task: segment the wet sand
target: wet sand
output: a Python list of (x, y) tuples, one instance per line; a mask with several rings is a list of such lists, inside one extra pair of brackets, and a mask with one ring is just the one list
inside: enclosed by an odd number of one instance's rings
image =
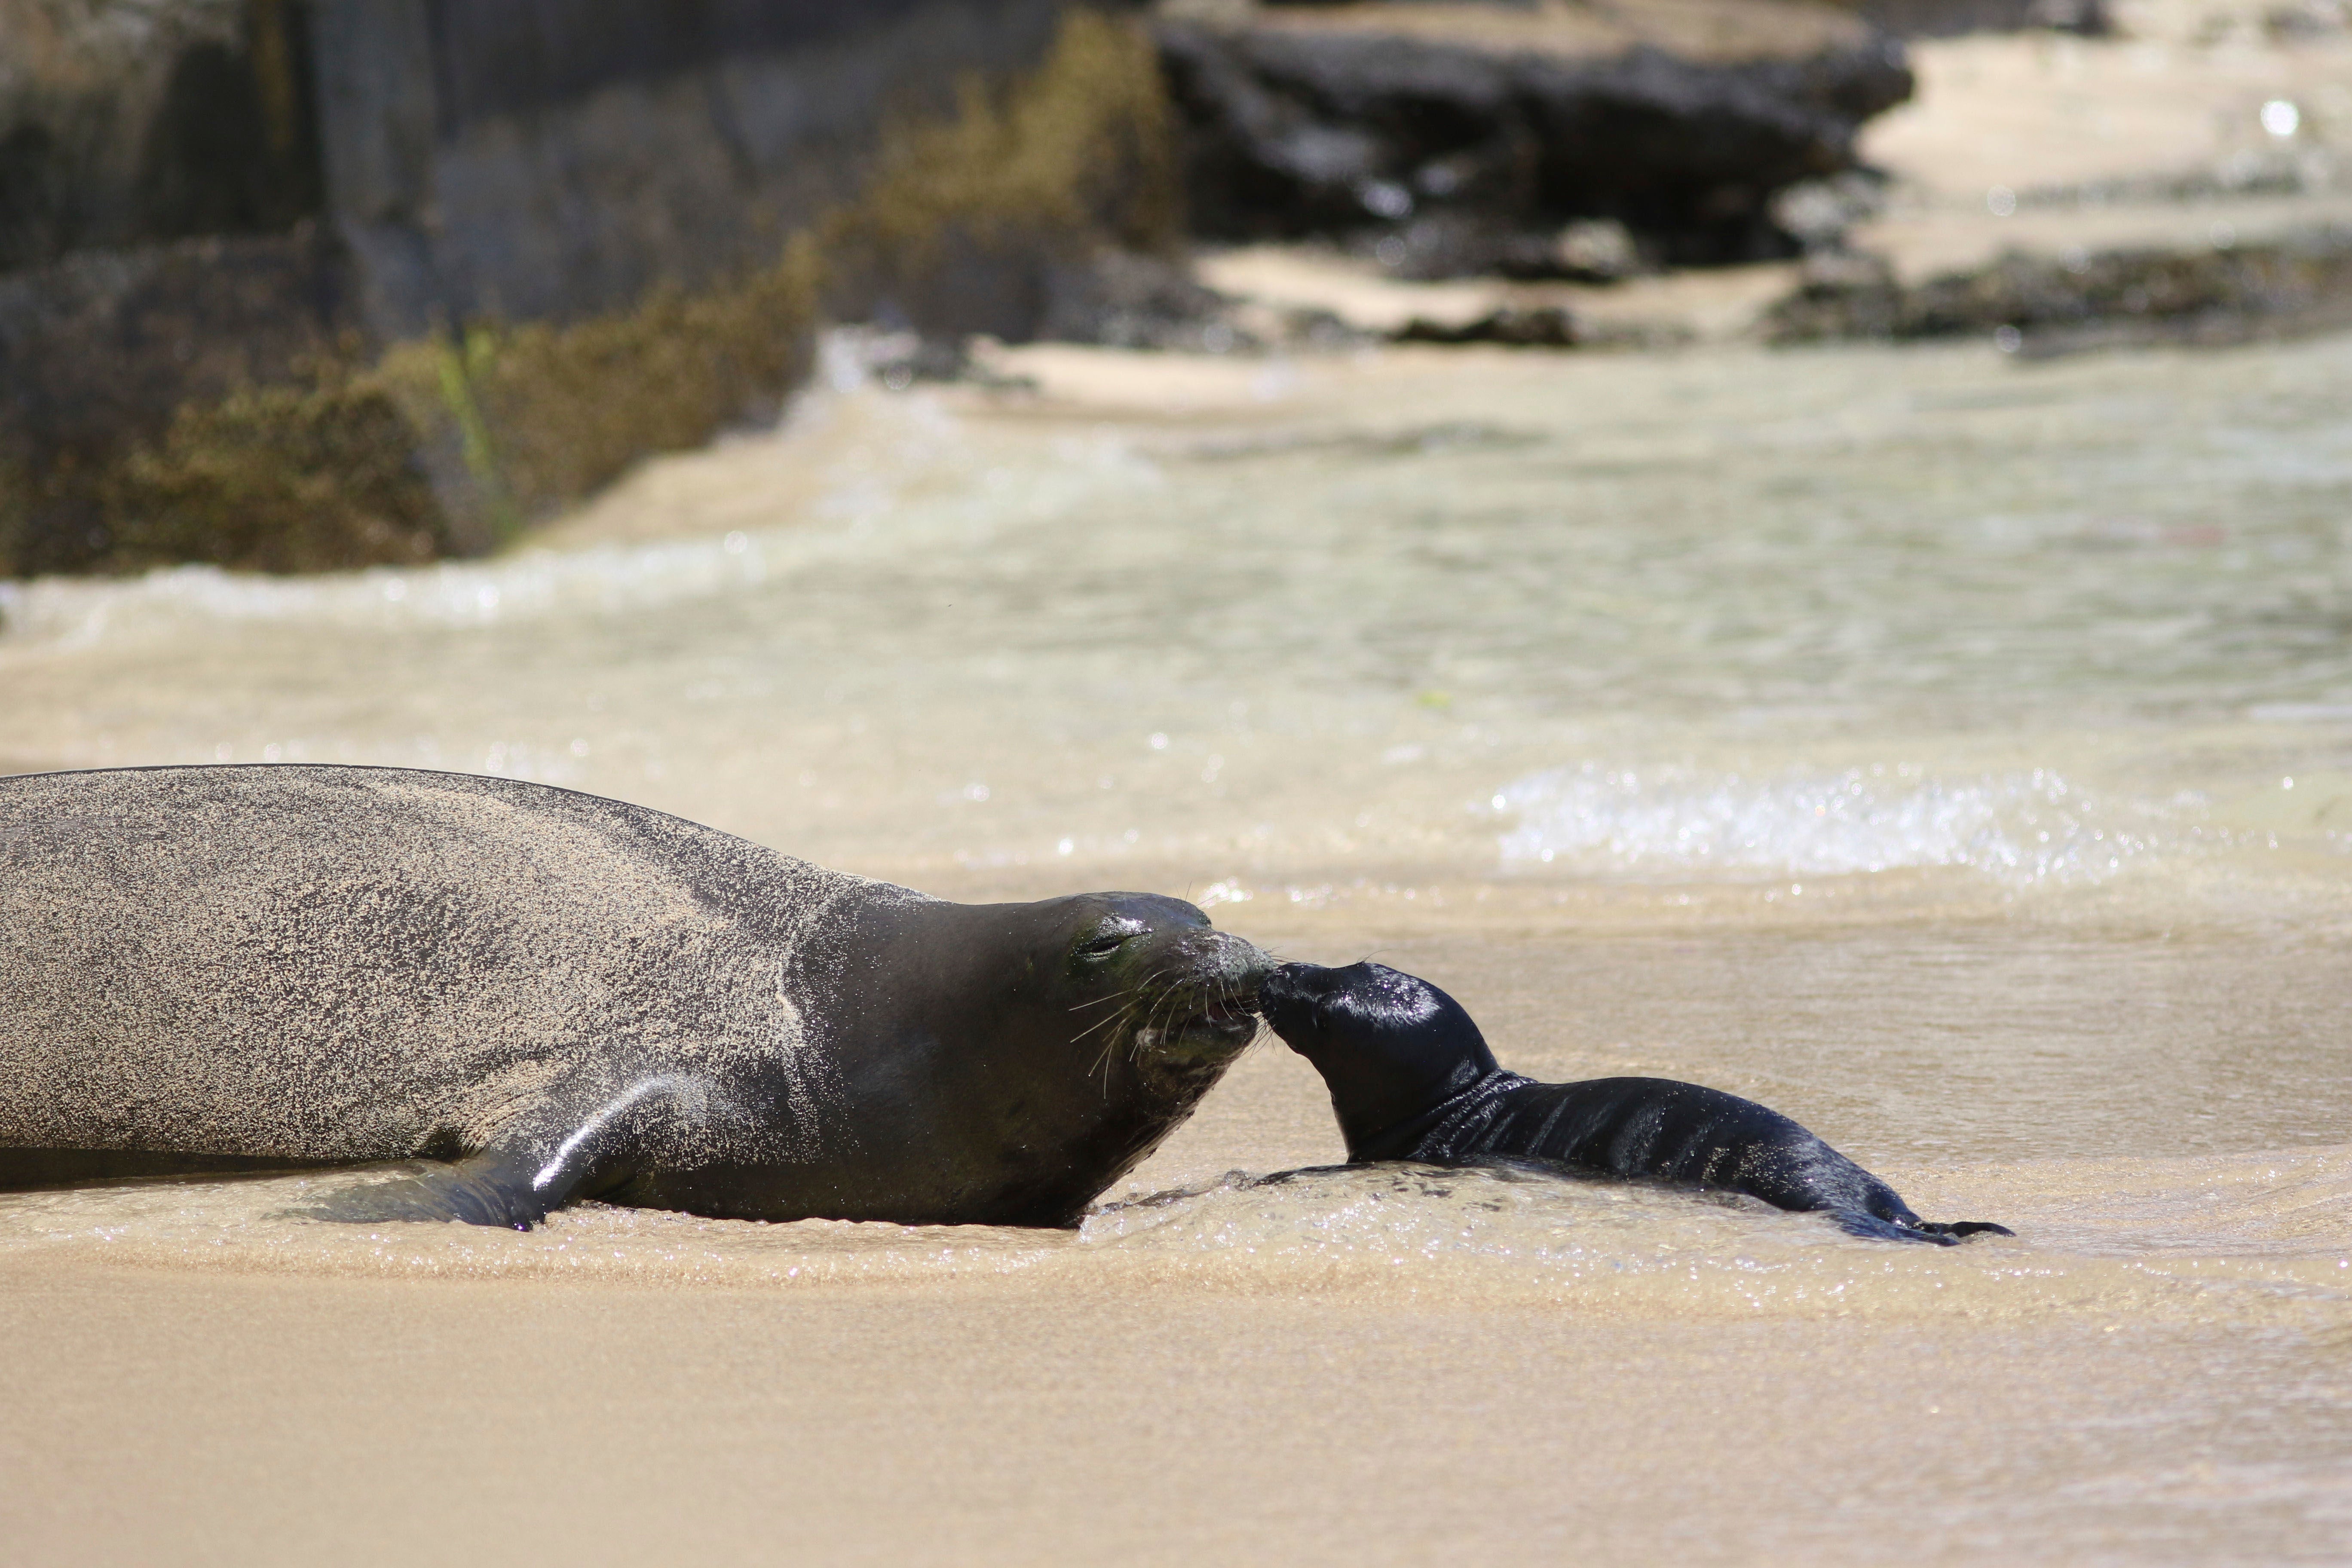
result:
[[(392, 1562), (449, 1548), (594, 1561), (788, 1556), (828, 1561), (1466, 1562), (1530, 1552), (1730, 1562), (2337, 1562), (2352, 1525), (2352, 1344), (2340, 1302), (2247, 1302), (2200, 1279), (2149, 1296), (2028, 1241), (1996, 1256), (1853, 1253), (1824, 1228), (1803, 1247), (1837, 1256), (1810, 1300), (1751, 1300), (1667, 1276), (1639, 1294), (1592, 1288), (1487, 1292), (1456, 1278), (1381, 1279), (1295, 1257), (1202, 1268), (1034, 1269), (759, 1287), (691, 1279), (349, 1278), (309, 1268), (257, 1278), (188, 1260), (113, 1269), (88, 1254), (0, 1261), (8, 1490), (0, 1516), (21, 1562)], [(1192, 1157), (1310, 1158), (1329, 1135), (1294, 1064), (1255, 1057), (1196, 1126)], [(1979, 1171), (1920, 1185), (1900, 1161), (1884, 1166), (1922, 1203), (1994, 1203), (2029, 1236), (2117, 1179), (2147, 1184), (2148, 1168)], [(2352, 1170), (2339, 1148), (2323, 1202), (2338, 1228)], [(2275, 1164), (2231, 1195), (2262, 1205), (2280, 1192)], [(2298, 1283), (2276, 1274), (2222, 1282), (2275, 1296)], [(2172, 1206), (2193, 1209), (2218, 1172), (2205, 1167)]]
[(392, 1563), (453, 1549), (541, 1561), (1480, 1562), (1500, 1555), (1759, 1562), (2266, 1562), (2340, 1560), (2352, 1492), (2342, 1471), (2348, 1346), (2105, 1323), (1615, 1323), (1583, 1313), (1389, 1301), (1369, 1306), (1318, 1292), (1133, 1298), (1008, 1285), (793, 1295), (598, 1287), (198, 1279), (8, 1269), (5, 1296), (8, 1495), (0, 1516), (19, 1561)]
[(1263, 1045), (1080, 1237), (851, 1226), (751, 1226), (590, 1208), (526, 1237), (425, 1226), (318, 1237), (278, 1220), (283, 1181), (7, 1200), (0, 1218), (0, 1394), (8, 1409), (0, 1522), (22, 1562), (393, 1562), (449, 1548), (575, 1560), (1465, 1562), (1530, 1553), (1722, 1562), (2340, 1562), (2352, 1534), (2352, 1282), (2340, 1282), (2352, 1194), (2336, 972), (2286, 988), (2278, 953), (2058, 941), (2009, 926), (1724, 934), (1434, 934), (1306, 921), (1263, 932), (1281, 949), (1339, 957), (1370, 950), (1474, 996), (1506, 1061), (1539, 1073), (1675, 1072), (1772, 1099), (1871, 1162), (1930, 1215), (1998, 1215), (2021, 1237), (1948, 1251), (1853, 1243), (1821, 1223), (1633, 1188), (1326, 1175), (1272, 1189), (1220, 1185), (1222, 1173), (1320, 1165), (1340, 1155), (1318, 1081), (1278, 1045)]

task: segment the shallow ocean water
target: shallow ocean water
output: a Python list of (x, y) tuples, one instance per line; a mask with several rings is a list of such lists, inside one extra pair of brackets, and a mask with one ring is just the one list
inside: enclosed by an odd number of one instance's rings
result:
[[(627, 797), (846, 868), (971, 899), (1128, 885), (1181, 894), (1286, 957), (1380, 957), (1452, 989), (1511, 1066), (1546, 1078), (1643, 1072), (1706, 1081), (1784, 1109), (1889, 1179), (1929, 1217), (2000, 1219), (2021, 1235), (1948, 1250), (1857, 1243), (1817, 1221), (1680, 1194), (1484, 1173), (1349, 1172), (1313, 1075), (1268, 1041), (1076, 1234), (716, 1222), (589, 1206), (528, 1235), (288, 1218), (321, 1176), (0, 1196), (13, 1408), (58, 1411), (59, 1442), (13, 1433), (10, 1464), (50, 1479), (0, 1507), (20, 1532), (62, 1540), (109, 1444), (137, 1447), (192, 1500), (124, 1534), (236, 1517), (205, 1489), (228, 1474), (348, 1479), (356, 1449), (260, 1450), (265, 1429), (341, 1430), (326, 1386), (377, 1413), (421, 1485), (448, 1400), (508, 1435), (578, 1374), (654, 1442), (635, 1463), (688, 1526), (574, 1500), (555, 1538), (742, 1547), (786, 1503), (806, 1543), (939, 1560), (1463, 1560), (1534, 1544), (1767, 1561), (2323, 1561), (2352, 1552), (2352, 352), (2337, 339), (2288, 347), (2015, 364), (1981, 347), (1597, 357), (1394, 352), (1362, 360), (1178, 364), (1039, 351), (1040, 395), (866, 387), (845, 371), (775, 431), (652, 466), (510, 559), (289, 583), (179, 570), (130, 582), (0, 585), (0, 767), (333, 760), (504, 773)], [(557, 1484), (606, 1441), (575, 1420), (477, 1455), (446, 1495), (489, 1530), (501, 1473)], [(230, 1413), (218, 1444), (126, 1436), (151, 1410)], [(345, 1319), (383, 1311), (402, 1353), (352, 1370)], [(751, 1504), (726, 1466), (789, 1452), (800, 1467)], [(735, 1409), (730, 1460), (697, 1458), (694, 1411)], [(530, 1352), (478, 1341), (485, 1316), (541, 1325)], [(96, 1394), (110, 1358), (149, 1366), (147, 1394)], [(1146, 1434), (1150, 1480), (1089, 1473)], [(892, 1475), (931, 1510), (877, 1501)], [(286, 1540), (333, 1541), (296, 1509)]]

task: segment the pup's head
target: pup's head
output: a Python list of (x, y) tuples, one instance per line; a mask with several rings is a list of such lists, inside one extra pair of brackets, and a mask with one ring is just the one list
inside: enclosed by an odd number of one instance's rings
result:
[(1339, 969), (1294, 963), (1276, 969), (1259, 987), (1259, 1008), (1267, 1024), (1293, 1048), (1310, 1060), (1324, 1079), (1352, 1156), (1381, 1132), (1415, 1117), (1498, 1068), (1476, 1025), (1456, 1001), (1427, 982), (1366, 961)]

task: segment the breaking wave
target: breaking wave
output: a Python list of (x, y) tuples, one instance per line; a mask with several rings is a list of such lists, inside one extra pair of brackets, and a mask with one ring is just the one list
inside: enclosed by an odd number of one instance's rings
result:
[(630, 611), (761, 584), (782, 565), (777, 536), (738, 532), (719, 538), (632, 546), (607, 545), (568, 552), (533, 551), (492, 562), (449, 562), (421, 568), (383, 568), (297, 578), (232, 573), (207, 564), (166, 568), (125, 580), (50, 578), (0, 585), (0, 628), (11, 640), (73, 647), (92, 643), (121, 624), (212, 622), (293, 624), (392, 628), (403, 626), (482, 626), (572, 610)]
[(2147, 824), (2123, 825), (2060, 773), (2043, 769), (1947, 780), (1910, 767), (1878, 766), (1760, 779), (1681, 770), (1619, 770), (1589, 763), (1531, 774), (1506, 785), (1492, 799), (1493, 809), (1517, 819), (1499, 839), (1505, 865), (1547, 864), (1594, 872), (1632, 873), (1719, 869), (1822, 875), (1868, 873), (1904, 868), (1966, 867), (2013, 882), (2094, 879), (2112, 874), (2151, 847)]

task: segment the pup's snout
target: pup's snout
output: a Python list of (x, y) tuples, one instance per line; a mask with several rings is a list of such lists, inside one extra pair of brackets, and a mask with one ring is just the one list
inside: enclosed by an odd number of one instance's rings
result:
[(1336, 971), (1318, 965), (1293, 962), (1271, 970), (1258, 987), (1258, 1010), (1268, 1025), (1294, 1047), (1313, 1025), (1318, 1003), (1334, 988)]

